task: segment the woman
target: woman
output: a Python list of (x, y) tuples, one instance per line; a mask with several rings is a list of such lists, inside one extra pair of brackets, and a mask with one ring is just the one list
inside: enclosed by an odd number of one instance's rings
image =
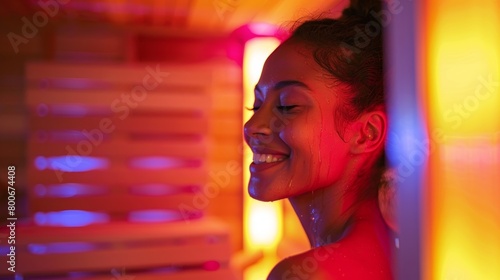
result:
[(371, 17), (371, 11), (380, 11), (381, 3), (364, 3), (352, 2), (339, 19), (323, 19), (304, 22), (293, 31), (292, 35), (273, 52), (266, 61), (259, 81), (255, 88), (254, 116), (245, 124), (245, 139), (254, 154), (248, 191), (253, 198), (263, 201), (271, 201), (288, 198), (297, 214), (310, 242), (311, 250), (281, 261), (271, 272), (268, 279), (391, 279), (390, 258), (391, 247), (390, 230), (379, 208), (378, 193), (385, 162), (384, 147), (387, 128), (383, 81), (382, 38), (380, 32), (361, 45), (356, 41), (364, 30), (376, 32), (368, 27), (375, 19)]

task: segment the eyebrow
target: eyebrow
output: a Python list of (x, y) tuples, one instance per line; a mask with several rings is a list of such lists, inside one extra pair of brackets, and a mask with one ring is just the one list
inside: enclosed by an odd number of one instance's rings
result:
[[(306, 84), (300, 81), (294, 80), (284, 80), (276, 83), (272, 88), (272, 90), (280, 90), (286, 87), (292, 86), (296, 86), (304, 88), (308, 90), (311, 90)], [(255, 91), (262, 92), (260, 87), (257, 84), (255, 87)]]

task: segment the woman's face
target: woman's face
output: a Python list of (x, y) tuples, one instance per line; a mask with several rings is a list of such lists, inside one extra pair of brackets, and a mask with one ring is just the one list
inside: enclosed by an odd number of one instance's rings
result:
[(254, 153), (253, 162), (250, 166), (251, 177), (249, 183), (249, 193), (254, 198), (265, 201), (271, 201), (294, 196), (335, 184), (342, 180), (344, 170), (348, 168), (350, 156), (349, 147), (349, 129), (343, 134), (344, 140), (338, 135), (335, 119), (336, 108), (341, 104), (343, 94), (338, 94), (341, 88), (332, 86), (332, 82), (312, 57), (311, 52), (300, 44), (288, 41), (276, 49), (266, 61), (259, 81), (255, 89), (254, 115), (245, 125), (244, 132), (245, 140)]

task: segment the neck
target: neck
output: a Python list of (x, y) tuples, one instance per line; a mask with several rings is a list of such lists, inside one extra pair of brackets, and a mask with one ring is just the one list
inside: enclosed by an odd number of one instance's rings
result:
[(379, 210), (377, 197), (369, 198), (357, 203), (357, 199), (354, 195), (354, 192), (346, 191), (348, 192), (338, 193), (338, 188), (332, 186), (297, 196), (289, 199), (305, 231), (312, 248), (335, 242), (340, 240), (360, 223), (372, 224), (379, 228), (385, 228), (385, 224)]

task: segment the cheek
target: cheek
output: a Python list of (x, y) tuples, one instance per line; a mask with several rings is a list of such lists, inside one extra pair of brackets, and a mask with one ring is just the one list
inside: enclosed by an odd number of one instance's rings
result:
[(291, 125), (284, 128), (280, 133), (280, 137), (291, 150), (292, 161), (290, 163), (289, 170), (294, 181), (303, 185), (322, 185), (331, 181), (336, 169), (337, 153), (336, 147), (339, 145), (338, 141), (340, 140), (336, 132), (332, 128), (331, 123), (309, 121), (305, 118), (300, 121), (296, 121)]
[(313, 187), (322, 187), (333, 184), (341, 178), (348, 163), (349, 159), (347, 145), (339, 136), (333, 122), (323, 122), (313, 126), (311, 126), (311, 137), (307, 140), (313, 148), (310, 150), (305, 152), (310, 154), (310, 158), (309, 162), (311, 175), (309, 181)]

